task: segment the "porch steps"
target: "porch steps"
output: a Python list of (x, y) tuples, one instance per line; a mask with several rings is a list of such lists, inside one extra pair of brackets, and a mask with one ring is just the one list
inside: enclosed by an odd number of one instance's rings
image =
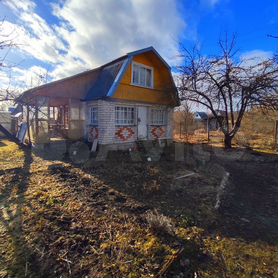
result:
[(161, 147), (158, 141), (147, 141), (137, 140), (136, 143), (137, 149), (140, 153), (142, 158), (147, 161), (159, 161), (164, 150), (164, 147)]

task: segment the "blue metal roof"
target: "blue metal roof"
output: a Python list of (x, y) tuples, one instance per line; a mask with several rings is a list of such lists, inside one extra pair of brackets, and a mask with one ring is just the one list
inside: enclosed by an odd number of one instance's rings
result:
[(87, 101), (94, 100), (106, 97), (112, 86), (118, 78), (117, 77), (118, 73), (122, 68), (125, 59), (114, 64), (106, 66), (103, 67), (96, 82), (95, 82), (89, 90), (84, 100)]
[(195, 114), (198, 114), (202, 120), (207, 120), (208, 116), (206, 112), (195, 112)]

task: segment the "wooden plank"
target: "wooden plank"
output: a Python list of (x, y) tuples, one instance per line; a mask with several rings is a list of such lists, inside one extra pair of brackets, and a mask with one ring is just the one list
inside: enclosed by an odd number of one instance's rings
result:
[(94, 139), (93, 142), (91, 150), (91, 152), (96, 152), (97, 147), (98, 143), (98, 139)]
[(275, 121), (274, 132), (274, 147), (277, 151), (278, 149), (278, 120)]
[(15, 136), (11, 133), (4, 127), (0, 124), (0, 131), (9, 139), (17, 144), (21, 145), (20, 144), (20, 142), (16, 136)]
[(176, 179), (180, 179), (188, 177), (193, 175), (196, 173), (191, 172), (193, 173), (191, 173), (174, 178)]
[(22, 123), (19, 130), (17, 135), (17, 139), (18, 139), (20, 143), (24, 143), (24, 141), (27, 131), (27, 123)]

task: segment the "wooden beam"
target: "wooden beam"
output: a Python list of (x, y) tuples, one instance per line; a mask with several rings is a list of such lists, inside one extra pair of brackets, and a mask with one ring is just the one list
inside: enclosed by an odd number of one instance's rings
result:
[(36, 100), (35, 113), (35, 129), (36, 137), (37, 137), (39, 132), (38, 117), (38, 104)]
[(30, 126), (30, 107), (31, 106), (27, 105), (27, 115), (26, 119), (27, 123), (27, 129), (28, 141), (30, 142), (28, 142), (31, 147), (32, 142), (31, 141)]
[(276, 120), (275, 120), (274, 135), (274, 146), (277, 151), (278, 151), (278, 119)]
[(21, 146), (23, 146), (23, 144), (19, 141), (17, 137), (8, 131), (5, 127), (0, 124), (0, 132), (2, 132), (8, 139), (17, 144)]

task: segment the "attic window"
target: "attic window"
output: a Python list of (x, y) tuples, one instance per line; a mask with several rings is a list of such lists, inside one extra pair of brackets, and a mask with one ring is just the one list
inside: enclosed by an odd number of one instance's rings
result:
[(132, 84), (135, 85), (149, 88), (153, 88), (153, 68), (143, 65), (137, 63), (133, 63), (132, 66)]

